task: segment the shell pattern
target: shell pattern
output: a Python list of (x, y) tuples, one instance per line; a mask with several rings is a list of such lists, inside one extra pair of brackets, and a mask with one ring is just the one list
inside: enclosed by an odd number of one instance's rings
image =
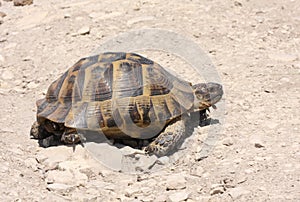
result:
[(193, 107), (194, 97), (191, 84), (174, 76), (158, 64), (142, 56), (132, 53), (125, 53), (121, 52), (115, 53), (110, 52), (81, 59), (58, 79), (51, 84), (45, 98), (37, 101), (38, 111), (37, 115), (39, 120), (49, 119), (54, 122), (63, 123), (66, 127), (87, 130), (102, 131), (104, 134), (113, 138), (150, 138), (156, 136), (163, 128), (167, 124), (175, 118), (189, 111)]

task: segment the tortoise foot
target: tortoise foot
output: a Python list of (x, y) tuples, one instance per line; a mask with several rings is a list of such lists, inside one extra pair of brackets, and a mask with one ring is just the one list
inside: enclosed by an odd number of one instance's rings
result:
[(34, 139), (43, 139), (48, 137), (52, 135), (54, 135), (48, 132), (47, 131), (44, 127), (45, 126), (41, 125), (36, 121), (35, 121), (32, 126), (30, 132), (30, 137)]
[(80, 142), (81, 142), (80, 135), (75, 131), (77, 130), (69, 129), (71, 130), (67, 130), (61, 137), (61, 142), (67, 144), (76, 144)]
[(159, 157), (167, 155), (173, 153), (183, 138), (185, 133), (185, 128), (184, 121), (180, 120), (168, 126), (160, 135), (156, 137), (154, 141), (149, 144), (145, 149), (146, 152), (150, 154), (154, 154)]
[(61, 145), (60, 137), (53, 135), (50, 136), (42, 139), (41, 140), (40, 138), (38, 142), (40, 146), (46, 148), (52, 146), (56, 146)]

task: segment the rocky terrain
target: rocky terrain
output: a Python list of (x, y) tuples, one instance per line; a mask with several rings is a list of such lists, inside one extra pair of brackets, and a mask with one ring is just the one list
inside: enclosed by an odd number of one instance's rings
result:
[[(28, 5), (18, 6), (13, 2), (1, 0), (0, 5), (0, 140), (0, 187), (1, 201), (178, 201), (300, 201), (300, 195), (300, 39), (300, 2), (295, 0), (237, 0), (222, 0), (138, 1), (100, 1), (92, 0), (82, 1), (36, 0)], [(36, 140), (30, 139), (29, 132), (36, 115), (36, 100), (43, 97), (49, 85), (79, 59), (101, 50), (101, 45), (121, 34), (136, 30), (149, 28), (167, 30), (185, 37), (201, 48), (210, 59), (224, 88), (225, 93), (221, 102), (216, 106), (220, 109), (211, 111), (211, 117), (219, 121), (209, 126), (197, 127), (179, 152), (172, 156), (155, 159), (137, 160), (138, 166), (143, 168), (136, 172), (116, 171), (99, 162), (92, 153), (78, 144), (74, 153), (72, 147), (64, 146), (40, 148)], [(138, 51), (184, 78), (193, 82), (200, 81), (188, 62), (172, 52), (147, 49)], [(160, 166), (158, 170), (148, 170), (143, 167), (154, 163)], [(138, 44), (132, 39), (131, 44)], [(205, 147), (210, 149), (205, 153)]]

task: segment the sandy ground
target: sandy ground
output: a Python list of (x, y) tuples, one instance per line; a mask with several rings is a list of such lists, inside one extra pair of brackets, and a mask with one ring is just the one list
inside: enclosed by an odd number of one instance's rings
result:
[[(300, 51), (300, 2), (295, 0), (262, 1), (258, 0), (236, 1), (227, 0), (191, 1), (100, 1), (92, 0), (86, 1), (72, 0), (65, 2), (57, 0), (36, 0), (31, 6), (15, 7), (11, 2), (1, 1), (0, 11), (5, 13), (0, 25), (0, 143), (0, 185), (1, 201), (187, 201), (300, 201)], [(43, 96), (49, 84), (83, 56), (89, 55), (103, 43), (116, 35), (141, 28), (162, 28), (179, 34), (197, 43), (211, 59), (221, 79), (225, 92), (222, 102), (226, 106), (223, 120), (218, 124), (222, 126), (217, 142), (208, 157), (200, 161), (197, 157), (201, 149), (194, 144), (187, 149), (187, 155), (159, 171), (146, 174), (132, 174), (116, 172), (103, 166), (92, 158), (80, 145), (74, 153), (70, 147), (63, 146), (44, 149), (38, 146), (37, 141), (29, 139), (29, 131), (36, 114), (35, 101)], [(159, 54), (148, 51), (147, 55), (158, 63), (171, 67), (175, 71), (182, 71), (181, 60), (172, 58), (172, 54)], [(199, 144), (209, 129), (217, 126), (212, 125), (199, 129), (194, 135)], [(183, 71), (182, 77), (193, 79), (189, 71)], [(216, 120), (219, 115), (212, 115)]]

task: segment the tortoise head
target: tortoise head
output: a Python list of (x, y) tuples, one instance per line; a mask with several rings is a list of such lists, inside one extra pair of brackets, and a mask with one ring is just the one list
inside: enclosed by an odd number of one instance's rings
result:
[(194, 109), (197, 110), (201, 110), (206, 109), (212, 106), (214, 109), (215, 107), (214, 103), (215, 104), (222, 98), (223, 92), (222, 85), (221, 85), (217, 83), (201, 83), (192, 86), (195, 96), (194, 105)]

